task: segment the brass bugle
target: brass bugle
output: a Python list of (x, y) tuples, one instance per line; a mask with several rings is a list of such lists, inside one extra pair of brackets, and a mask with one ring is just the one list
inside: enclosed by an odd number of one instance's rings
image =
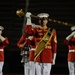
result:
[[(25, 11), (24, 13), (23, 9), (19, 9), (21, 10), (17, 10), (16, 13), (19, 17), (21, 17), (25, 15)], [(40, 17), (33, 15), (29, 15), (32, 17), (38, 18)]]
[(19, 9), (21, 10), (17, 10), (16, 13), (19, 17), (21, 17), (25, 15), (25, 12), (24, 14), (23, 9)]
[[(75, 26), (75, 25), (67, 23), (68, 22), (63, 22), (58, 20), (50, 19), (49, 17), (49, 21), (52, 22), (65, 25), (68, 26)], [(23, 9), (19, 9), (21, 10), (17, 10), (16, 13), (19, 17), (21, 17), (25, 15), (25, 11), (24, 13)], [(39, 18), (39, 17), (34, 15), (30, 15), (30, 16), (35, 18)]]

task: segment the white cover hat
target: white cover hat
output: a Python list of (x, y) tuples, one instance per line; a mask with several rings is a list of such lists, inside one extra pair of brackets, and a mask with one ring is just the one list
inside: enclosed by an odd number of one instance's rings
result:
[(0, 26), (0, 30), (4, 30), (4, 27), (2, 26)]
[(49, 16), (49, 14), (45, 13), (41, 13), (37, 15), (38, 17), (43, 18), (43, 17), (48, 18)]
[(72, 26), (71, 29), (72, 31), (75, 30), (75, 26)]

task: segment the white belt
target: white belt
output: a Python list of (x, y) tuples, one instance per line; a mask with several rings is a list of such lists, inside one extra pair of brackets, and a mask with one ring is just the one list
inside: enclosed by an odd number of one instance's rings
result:
[(5, 51), (2, 49), (0, 49), (0, 51)]
[(30, 51), (35, 51), (35, 48), (31, 48)]
[(75, 50), (69, 50), (69, 52), (75, 52)]

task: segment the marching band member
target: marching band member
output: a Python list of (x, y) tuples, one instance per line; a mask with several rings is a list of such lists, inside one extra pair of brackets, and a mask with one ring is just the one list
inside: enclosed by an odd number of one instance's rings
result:
[[(25, 34), (23, 34), (17, 44), (18, 47), (21, 48), (25, 47), (30, 46), (29, 51), (28, 61), (27, 62), (23, 62), (25, 63), (24, 66), (24, 75), (35, 75), (35, 71), (34, 58), (35, 49), (36, 45), (34, 44), (36, 44), (36, 40), (34, 36), (33, 35), (33, 30), (32, 32), (33, 27), (31, 21), (31, 16), (30, 18), (31, 13), (29, 12), (27, 12), (26, 15), (27, 21), (26, 25), (26, 29)], [(26, 59), (26, 58), (25, 57), (25, 59)]]
[(69, 48), (68, 55), (68, 65), (69, 71), (69, 75), (75, 75), (75, 26), (72, 26), (71, 29), (72, 33), (66, 37), (66, 39), (64, 41), (65, 44), (68, 45), (68, 50)]
[[(29, 63), (28, 61), (29, 65), (29, 70), (30, 70), (29, 74), (32, 75), (36, 75), (34, 74), (39, 75), (50, 75), (51, 67), (53, 63), (54, 66), (56, 57), (57, 41), (56, 30), (54, 29), (52, 29), (48, 27), (47, 26), (49, 14), (45, 13), (43, 13), (36, 15), (40, 18), (39, 19), (40, 26), (36, 27), (35, 25), (34, 29), (31, 24), (31, 15), (30, 17), (31, 13), (29, 13), (31, 12), (27, 13), (26, 14), (27, 19), (26, 32), (28, 36), (29, 41), (30, 40), (29, 44), (33, 47), (30, 49), (29, 58)], [(34, 63), (34, 60), (36, 56), (35, 55), (37, 51), (36, 49), (37, 45), (43, 46), (43, 44), (39, 44), (40, 40), (42, 40), (43, 36), (44, 37), (48, 30), (50, 30), (49, 35), (48, 33), (49, 37), (51, 35), (53, 36), (46, 39), (48, 40), (47, 44), (43, 50), (38, 56), (36, 59), (36, 63)], [(23, 47), (23, 41), (22, 36), (21, 38), (17, 45), (20, 47)], [(41, 51), (40, 46), (38, 51)], [(51, 29), (53, 33), (52, 34), (50, 33), (51, 31)], [(28, 75), (28, 73), (25, 73), (25, 75)], [(24, 41), (26, 41), (25, 38), (24, 36)], [(31, 42), (32, 40), (32, 44)]]
[(0, 26), (0, 75), (3, 75), (3, 71), (2, 73), (4, 62), (4, 48), (9, 44), (8, 39), (7, 37), (3, 37), (2, 34), (3, 29), (4, 31), (4, 27)]
[[(50, 75), (52, 64), (53, 64), (54, 66), (57, 52), (57, 39), (56, 30), (48, 27), (47, 26), (49, 14), (45, 13), (41, 13), (37, 15), (39, 17), (39, 21), (40, 27), (34, 29), (34, 33), (36, 38), (36, 48), (38, 45), (38, 48), (36, 52), (35, 50), (35, 55), (36, 53), (39, 49), (39, 53), (37, 54), (39, 54), (36, 59), (36, 64), (35, 62), (36, 66), (36, 75)], [(48, 42), (46, 44), (48, 45), (45, 45), (44, 49), (43, 47), (43, 50), (41, 48), (43, 45), (44, 44), (42, 42), (45, 42), (44, 40), (46, 40), (46, 38), (44, 38), (42, 37), (46, 36), (46, 34), (49, 29), (53, 31), (52, 36), (52, 37), (47, 38)], [(48, 35), (50, 36), (52, 34), (50, 32), (52, 31), (50, 31)], [(43, 51), (41, 53), (40, 54), (41, 49)], [(41, 44), (40, 43), (41, 39), (42, 41), (41, 43), (43, 44)], [(44, 39), (43, 40), (42, 39), (42, 38)]]

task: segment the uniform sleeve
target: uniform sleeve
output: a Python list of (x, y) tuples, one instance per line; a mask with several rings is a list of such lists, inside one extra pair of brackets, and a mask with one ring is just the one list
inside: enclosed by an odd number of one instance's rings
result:
[(57, 37), (56, 30), (54, 28), (53, 37), (53, 53), (56, 53), (57, 49)]
[(65, 39), (64, 42), (65, 45), (68, 45), (69, 43), (69, 41)]
[(32, 35), (33, 35), (32, 25), (26, 25), (26, 34), (31, 36)]
[(31, 46), (32, 48), (36, 48), (36, 38), (34, 36), (33, 39), (31, 41)]
[(30, 45), (30, 40), (26, 38), (26, 35), (22, 35), (20, 39), (17, 44), (18, 47), (21, 48), (20, 45), (24, 44), (24, 46), (26, 46)]
[(9, 44), (9, 43), (7, 36), (3, 42), (3, 45), (6, 46)]
[(17, 44), (17, 45), (20, 49), (20, 46), (23, 42), (24, 44), (25, 39), (25, 35), (22, 35), (20, 39)]
[(35, 27), (31, 30), (33, 31), (33, 34), (36, 38), (37, 34), (37, 29), (39, 28)]

